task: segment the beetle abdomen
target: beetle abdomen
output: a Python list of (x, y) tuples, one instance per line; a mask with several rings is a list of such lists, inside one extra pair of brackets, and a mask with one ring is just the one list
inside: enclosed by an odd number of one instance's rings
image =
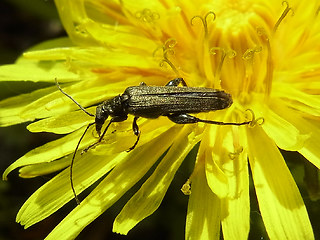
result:
[(206, 112), (228, 108), (232, 103), (231, 95), (221, 90), (206, 88), (177, 87), (171, 86), (164, 86), (160, 87), (154, 86), (136, 86), (132, 87), (128, 87), (125, 91), (123, 95), (127, 97), (125, 102), (128, 113), (147, 118), (156, 118), (160, 116), (163, 116), (174, 113), (195, 113)]

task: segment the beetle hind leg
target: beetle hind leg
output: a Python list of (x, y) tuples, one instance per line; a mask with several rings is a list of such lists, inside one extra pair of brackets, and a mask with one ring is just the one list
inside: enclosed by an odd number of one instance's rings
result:
[(251, 123), (251, 121), (242, 122), (238, 123), (232, 122), (224, 122), (216, 121), (201, 119), (191, 115), (184, 113), (180, 114), (171, 114), (167, 115), (168, 118), (175, 123), (180, 124), (190, 124), (200, 122), (211, 124), (220, 125), (246, 125)]
[(197, 123), (199, 119), (195, 117), (188, 114), (182, 113), (184, 114), (171, 114), (166, 116), (173, 122), (179, 124), (188, 124)]

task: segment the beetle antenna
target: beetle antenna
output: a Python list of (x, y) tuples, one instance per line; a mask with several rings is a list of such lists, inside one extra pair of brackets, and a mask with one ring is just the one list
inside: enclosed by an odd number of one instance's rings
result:
[(83, 108), (79, 103), (68, 94), (62, 90), (57, 80), (57, 78), (55, 78), (55, 81), (58, 88), (62, 93), (70, 99), (84, 112), (88, 115), (94, 117), (95, 115), (90, 113)]
[(72, 158), (70, 165), (70, 180), (71, 186), (74, 196), (75, 199), (77, 203), (77, 205), (80, 205), (80, 201), (77, 196), (74, 186), (73, 179), (73, 168), (75, 156), (78, 149), (83, 138), (90, 127), (91, 126), (96, 123), (94, 122), (90, 123), (89, 123), (81, 137), (78, 142), (74, 152)]

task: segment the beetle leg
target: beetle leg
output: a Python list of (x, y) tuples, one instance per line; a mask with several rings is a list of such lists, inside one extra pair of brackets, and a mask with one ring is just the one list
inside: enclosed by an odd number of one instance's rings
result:
[(187, 85), (183, 78), (176, 78), (168, 82), (165, 86), (177, 86), (181, 83), (182, 85), (186, 87)]
[(180, 124), (190, 124), (200, 122), (211, 124), (220, 125), (244, 125), (249, 124), (252, 122), (250, 121), (238, 123), (230, 122), (223, 122), (208, 120), (200, 119), (194, 116), (192, 116), (188, 114), (182, 113), (184, 114), (171, 114), (167, 116), (169, 119), (175, 123)]
[(111, 123), (115, 122), (119, 122), (123, 121), (127, 119), (127, 116), (118, 116), (114, 117), (110, 120), (108, 124), (99, 138), (100, 139), (96, 142), (90, 145), (82, 151), (83, 153), (88, 151), (91, 148), (99, 144), (102, 140), (108, 129), (111, 124)]
[(145, 86), (148, 85), (144, 82), (140, 82), (139, 86)]
[(172, 122), (179, 124), (187, 124), (196, 123), (198, 122), (196, 117), (192, 116), (188, 114), (171, 114), (167, 116)]
[(139, 118), (135, 116), (133, 122), (132, 126), (133, 130), (134, 133), (137, 137), (136, 141), (133, 146), (128, 149), (127, 152), (129, 152), (135, 148), (140, 138), (140, 133), (141, 133), (137, 124), (137, 119)]
[(111, 120), (113, 119), (111, 119), (108, 124), (106, 128), (104, 130), (101, 136), (100, 136), (98, 141), (90, 145), (83, 150), (82, 153), (86, 152), (91, 148), (99, 144), (102, 140), (107, 130), (111, 124), (113, 122), (115, 122)]

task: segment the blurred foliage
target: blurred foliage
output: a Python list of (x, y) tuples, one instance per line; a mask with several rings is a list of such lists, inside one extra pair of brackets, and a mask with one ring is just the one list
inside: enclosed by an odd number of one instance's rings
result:
[[(154, 214), (143, 221), (126, 236), (120, 236), (111, 232), (113, 220), (126, 202), (139, 187), (143, 181), (141, 181), (114, 206), (86, 228), (77, 239), (91, 239), (95, 240), (112, 239), (184, 239), (184, 231), (188, 197), (183, 195), (180, 189), (191, 173), (196, 153), (196, 148), (189, 155), (179, 170), (160, 207)], [(6, 1), (2, 0), (0, 4), (0, 64), (11, 64), (22, 52), (36, 44), (49, 39), (64, 36), (65, 33), (60, 23), (53, 1), (45, 0), (10, 0)], [(52, 176), (33, 179), (20, 179), (16, 170), (15, 174), (10, 174), (8, 182), (0, 181), (0, 240), (31, 240), (43, 239), (63, 218), (76, 204), (73, 200), (52, 216), (26, 230), (15, 222), (15, 216), (26, 199)], [(304, 198), (315, 233), (316, 239), (320, 239), (320, 206), (319, 201), (313, 201), (319, 192), (319, 171), (312, 166), (297, 153), (283, 152), (288, 164)], [(1, 156), (0, 167), (1, 172), (15, 160), (34, 148), (59, 137), (53, 134), (43, 133), (33, 134), (26, 130), (27, 123), (0, 129), (0, 152)], [(251, 230), (249, 239), (268, 239), (259, 210), (252, 182), (251, 183), (250, 193), (251, 201)], [(41, 87), (39, 84), (28, 82), (1, 82), (0, 87), (0, 99), (19, 94)], [(307, 193), (313, 194), (312, 200)]]

